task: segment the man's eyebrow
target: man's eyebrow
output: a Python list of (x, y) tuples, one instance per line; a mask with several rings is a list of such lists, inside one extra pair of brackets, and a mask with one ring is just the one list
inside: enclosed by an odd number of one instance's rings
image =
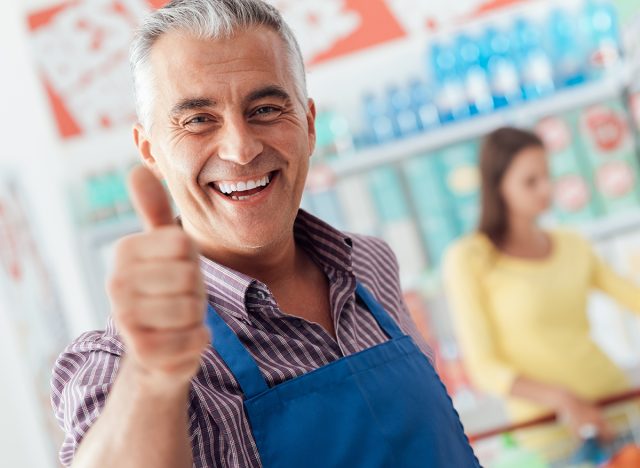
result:
[(248, 103), (270, 97), (273, 98), (277, 98), (286, 101), (291, 99), (290, 95), (284, 89), (279, 86), (275, 85), (271, 85), (263, 88), (258, 89), (249, 94), (244, 100), (247, 104)]
[(197, 109), (201, 109), (207, 107), (213, 107), (217, 104), (213, 100), (206, 98), (187, 98), (181, 100), (176, 104), (172, 108), (170, 112), (170, 116), (176, 116), (181, 114), (186, 111)]

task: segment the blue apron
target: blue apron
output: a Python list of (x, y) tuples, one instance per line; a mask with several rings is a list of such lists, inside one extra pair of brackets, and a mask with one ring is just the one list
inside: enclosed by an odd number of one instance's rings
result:
[(219, 315), (209, 306), (207, 323), (213, 334), (213, 346), (234, 375), (244, 394), (244, 406), (264, 468), (332, 468), (336, 467), (389, 468), (421, 467), (440, 468), (463, 468), (480, 466), (469, 444), (451, 400), (429, 361), (409, 336), (405, 335), (384, 309), (362, 285), (358, 283), (356, 292), (390, 339), (386, 342), (341, 359), (269, 389), (254, 359)]

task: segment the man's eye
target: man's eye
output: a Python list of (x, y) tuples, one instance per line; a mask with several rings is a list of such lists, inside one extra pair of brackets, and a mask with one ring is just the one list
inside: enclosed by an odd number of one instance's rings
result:
[(263, 106), (254, 111), (253, 115), (259, 117), (271, 117), (279, 115), (282, 111), (281, 109), (273, 106)]
[(185, 122), (185, 125), (194, 125), (205, 123), (211, 121), (210, 117), (204, 116), (197, 116), (190, 119)]

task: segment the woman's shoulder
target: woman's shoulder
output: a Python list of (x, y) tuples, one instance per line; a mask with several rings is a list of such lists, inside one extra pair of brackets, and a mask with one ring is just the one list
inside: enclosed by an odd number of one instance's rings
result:
[(463, 263), (466, 265), (472, 265), (476, 268), (481, 268), (489, 263), (491, 259), (496, 253), (495, 248), (486, 235), (478, 232), (474, 232), (463, 237), (454, 242), (448, 249), (445, 260), (445, 264), (452, 265)]
[(559, 227), (548, 231), (558, 246), (564, 250), (590, 250), (591, 246), (590, 241), (579, 232), (568, 228)]

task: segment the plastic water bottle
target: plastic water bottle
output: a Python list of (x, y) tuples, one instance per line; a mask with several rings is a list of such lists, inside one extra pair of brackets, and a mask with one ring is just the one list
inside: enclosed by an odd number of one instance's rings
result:
[(421, 131), (426, 131), (440, 125), (440, 119), (437, 107), (434, 101), (433, 90), (429, 83), (418, 79), (412, 79), (409, 84), (409, 89), (414, 110), (418, 116)]
[(572, 86), (583, 83), (586, 79), (586, 56), (578, 20), (571, 12), (558, 8), (551, 11), (548, 21), (548, 36), (552, 53), (553, 67), (555, 71), (555, 82), (558, 87), (565, 87)]
[(517, 62), (520, 71), (521, 77), (522, 94), (526, 100), (531, 100), (546, 96), (552, 93), (555, 89), (553, 77), (553, 66), (548, 54), (543, 47), (542, 40), (542, 33), (538, 27), (526, 18), (518, 18), (514, 24), (514, 34)]
[(436, 103), (439, 111), (441, 123), (446, 123), (463, 119), (469, 116), (470, 112), (466, 100), (466, 95), (463, 82), (459, 72), (456, 53), (454, 47), (450, 44), (435, 43), (431, 48), (431, 65), (437, 94)]
[(467, 103), (471, 115), (482, 114), (489, 112), (493, 110), (493, 100), (486, 68), (482, 67), (482, 53), (480, 41), (465, 34), (461, 34), (456, 38), (455, 45), (460, 72), (462, 76), (466, 93)]
[(613, 5), (609, 2), (589, 0), (585, 7), (584, 20), (586, 24), (588, 48), (589, 50), (589, 77), (596, 78), (603, 74), (608, 69), (618, 64), (621, 56), (620, 48), (620, 33), (617, 14)]
[(397, 86), (389, 86), (387, 93), (387, 97), (390, 107), (393, 124), (396, 137), (405, 137), (421, 132), (420, 123), (418, 115), (414, 108), (410, 89)]
[(372, 143), (381, 144), (393, 140), (396, 136), (396, 132), (393, 121), (390, 115), (389, 109), (385, 100), (378, 97), (370, 93), (364, 96), (363, 100), (365, 119)]
[(501, 108), (512, 105), (522, 100), (522, 94), (518, 70), (514, 60), (512, 44), (510, 37), (505, 31), (492, 26), (486, 29), (482, 43), (485, 51), (483, 55), (485, 62), (484, 66), (487, 71), (494, 103), (494, 108)]

